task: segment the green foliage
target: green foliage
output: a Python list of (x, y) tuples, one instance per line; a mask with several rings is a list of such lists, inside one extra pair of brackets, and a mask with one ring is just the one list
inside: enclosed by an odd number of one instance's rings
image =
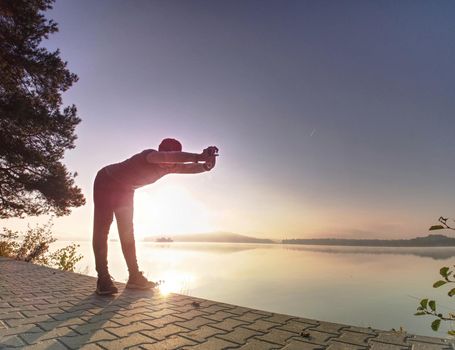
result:
[[(80, 122), (75, 105), (63, 107), (61, 94), (72, 86), (77, 80), (77, 76), (69, 71), (58, 50), (50, 52), (41, 45), (42, 40), (58, 30), (57, 23), (46, 18), (43, 12), (52, 8), (53, 0), (0, 0), (0, 218), (19, 217), (26, 215), (37, 215), (50, 212), (60, 216), (70, 214), (70, 208), (83, 205), (85, 201), (80, 189), (74, 183), (75, 174), (70, 173), (61, 161), (66, 150), (74, 148), (74, 143), (76, 139), (75, 128)], [(36, 253), (46, 249), (45, 243)]]
[(75, 265), (84, 257), (76, 252), (78, 247), (79, 249), (79, 245), (73, 243), (67, 247), (59, 249), (51, 254), (50, 258), (52, 265), (61, 270), (69, 271), (74, 272), (75, 270)]
[(436, 281), (433, 285), (433, 288), (437, 288), (441, 286), (446, 284), (447, 282), (445, 281), (440, 280)]
[[(438, 331), (440, 327), (442, 321), (455, 321), (455, 314), (451, 313), (445, 315), (437, 311), (437, 306), (435, 300), (430, 300), (427, 298), (423, 298), (420, 302), (419, 306), (417, 308), (417, 312), (413, 315), (420, 316), (426, 316), (428, 315), (437, 317), (431, 322), (431, 329), (434, 331)], [(433, 288), (439, 288), (450, 284), (455, 283), (454, 271), (451, 267), (445, 266), (439, 269), (439, 274), (443, 279), (438, 280), (433, 284)], [(443, 225), (434, 225), (430, 227), (430, 230), (447, 229), (454, 230), (455, 228), (451, 227), (448, 223), (448, 218), (441, 217), (437, 220)], [(455, 288), (453, 288), (448, 291), (447, 295), (452, 298), (455, 294)], [(448, 331), (448, 335), (455, 336), (455, 330), (452, 329)]]
[(55, 242), (56, 239), (52, 237), (52, 231), (51, 233), (52, 223), (50, 222), (42, 226), (28, 227), (28, 228), (23, 235), (22, 241), (18, 249), (15, 253), (15, 258), (18, 260), (36, 263), (44, 265), (49, 265), (48, 254), (49, 247), (51, 243)]
[(0, 256), (10, 257), (22, 261), (35, 263), (55, 268), (62, 270), (75, 272), (75, 265), (84, 257), (78, 253), (77, 249), (80, 245), (73, 244), (57, 250), (53, 252), (49, 252), (49, 248), (52, 243), (56, 241), (51, 232), (52, 223), (50, 222), (41, 226), (30, 227), (23, 233), (3, 228), (3, 233), (0, 234)]
[(437, 319), (435, 320), (431, 323), (431, 327), (433, 331), (438, 331), (439, 327), (440, 327), (441, 319)]
[(16, 240), (17, 240), (19, 236), (17, 232), (3, 228), (3, 233), (0, 233), (0, 256), (13, 256), (18, 249), (19, 247), (19, 242), (18, 244)]
[(442, 267), (440, 270), (440, 275), (445, 278), (448, 278), (450, 276), (451, 272), (449, 267)]

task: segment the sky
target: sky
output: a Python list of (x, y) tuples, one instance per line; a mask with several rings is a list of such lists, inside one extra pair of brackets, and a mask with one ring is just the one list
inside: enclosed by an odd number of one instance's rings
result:
[[(79, 76), (79, 81), (63, 96), (66, 104), (76, 104), (82, 121), (76, 130), (78, 137), (75, 149), (67, 152), (64, 161), (70, 170), (78, 172), (77, 182), (88, 200), (85, 207), (74, 209), (70, 216), (54, 219), (54, 229), (58, 236), (90, 239), (92, 223), (92, 184), (97, 171), (105, 165), (121, 161), (145, 149), (156, 148), (163, 137), (174, 137), (182, 141), (184, 151), (197, 152), (210, 145), (217, 145), (221, 151), (216, 168), (212, 172), (195, 175), (171, 175), (137, 191), (135, 201), (136, 236), (192, 232), (225, 231), (276, 239), (327, 237), (360, 238), (396, 238), (422, 236), (441, 214), (454, 217), (455, 199), (455, 82), (455, 1), (235, 1), (203, 0), (177, 1), (57, 0), (54, 9), (46, 14), (59, 24), (60, 31), (43, 43), (49, 50), (59, 48), (70, 69)], [(3, 226), (21, 227), (34, 220), (4, 220)]]

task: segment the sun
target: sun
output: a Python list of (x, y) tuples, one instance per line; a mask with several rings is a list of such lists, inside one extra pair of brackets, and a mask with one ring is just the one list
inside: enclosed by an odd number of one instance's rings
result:
[(168, 184), (159, 186), (155, 185), (154, 188), (136, 191), (135, 196), (134, 210), (135, 210), (134, 216), (135, 234), (138, 238), (142, 238), (152, 235), (164, 235), (205, 232), (213, 231), (210, 212), (206, 205), (197, 199), (186, 189), (178, 185)]

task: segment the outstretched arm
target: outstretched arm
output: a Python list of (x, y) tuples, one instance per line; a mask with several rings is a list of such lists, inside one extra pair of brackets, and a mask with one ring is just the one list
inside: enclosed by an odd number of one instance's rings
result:
[(187, 174), (195, 174), (204, 172), (209, 171), (205, 163), (190, 163), (186, 164), (177, 164), (172, 168), (172, 172), (174, 173)]
[(147, 154), (146, 159), (148, 163), (197, 163), (198, 161), (205, 160), (202, 154), (183, 152), (166, 152), (152, 151)]

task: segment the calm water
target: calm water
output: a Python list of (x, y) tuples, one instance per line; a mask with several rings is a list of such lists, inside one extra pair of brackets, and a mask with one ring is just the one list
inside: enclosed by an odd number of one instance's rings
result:
[[(312, 246), (294, 245), (288, 246), (274, 245), (200, 243), (173, 243), (169, 244), (147, 243), (138, 243), (138, 255), (140, 267), (151, 280), (166, 280), (161, 292), (175, 292), (265, 310), (328, 321), (389, 330), (402, 326), (407, 332), (433, 336), (445, 336), (445, 329), (436, 334), (429, 327), (432, 318), (413, 316), (420, 298), (427, 297), (435, 298), (441, 311), (450, 312), (455, 306), (444, 289), (433, 289), (432, 284), (438, 277), (440, 267), (453, 265), (455, 258), (455, 248), (379, 248)], [(119, 242), (109, 242), (109, 261), (111, 274), (119, 281), (127, 281), (127, 272)], [(80, 272), (95, 275), (93, 259), (90, 242), (79, 242), (84, 259), (78, 265)], [(59, 241), (54, 248), (70, 243)]]

